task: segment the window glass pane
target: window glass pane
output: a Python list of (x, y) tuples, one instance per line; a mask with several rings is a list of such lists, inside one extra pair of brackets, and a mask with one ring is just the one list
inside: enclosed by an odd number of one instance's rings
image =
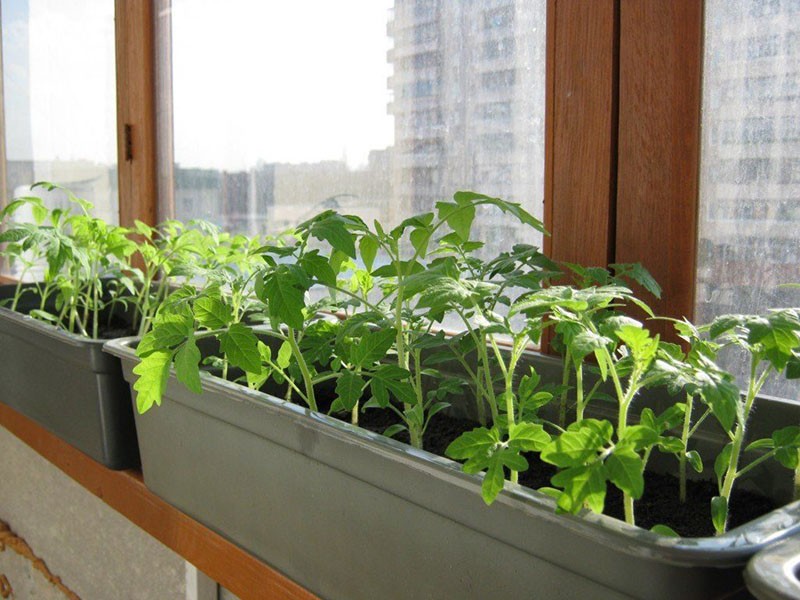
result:
[[(2, 17), (3, 90), (8, 198), (27, 193), (31, 183), (44, 180), (60, 184), (96, 205), (95, 215), (113, 222), (118, 220), (116, 145), (116, 105), (114, 11), (114, 0), (3, 0), (0, 4)], [(53, 205), (64, 203), (63, 194), (50, 194), (47, 200)], [(41, 196), (46, 193), (38, 188), (36, 194)], [(20, 211), (15, 218), (24, 218)]]
[[(708, 0), (706, 6), (701, 194), (697, 298), (697, 319), (704, 323), (721, 314), (759, 312), (771, 307), (800, 306), (800, 290), (779, 287), (781, 283), (800, 282), (800, 52), (800, 0)], [(797, 399), (800, 386), (781, 380), (764, 392)], [(743, 378), (748, 367), (730, 358), (728, 366)]]
[[(485, 0), (465, 3), (440, 0), (298, 0), (294, 2), (164, 0), (159, 11), (159, 101), (162, 114), (159, 131), (160, 194), (165, 211), (183, 219), (204, 217), (228, 229), (255, 234), (278, 232), (328, 207), (393, 224), (413, 213), (432, 209), (436, 201), (451, 197), (456, 190), (469, 189), (520, 203), (541, 218), (543, 197), (545, 0)], [(489, 242), (488, 256), (520, 241), (538, 244), (542, 239), (493, 213), (476, 220), (477, 235)]]

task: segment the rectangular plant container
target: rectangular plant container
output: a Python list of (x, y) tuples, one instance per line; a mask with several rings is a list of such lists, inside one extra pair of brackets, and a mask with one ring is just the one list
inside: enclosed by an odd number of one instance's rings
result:
[[(109, 468), (122, 469), (138, 466), (139, 456), (129, 387), (123, 378), (119, 359), (102, 352), (104, 340), (93, 340), (67, 332), (23, 314), (32, 307), (24, 295), (18, 312), (0, 307), (0, 401), (35, 421), (46, 429)], [(0, 300), (12, 296), (15, 285), (0, 286)]]
[[(347, 599), (402, 598), (610, 598), (675, 599), (748, 597), (741, 572), (749, 557), (760, 549), (800, 529), (800, 503), (793, 503), (718, 538), (668, 538), (592, 512), (576, 516), (555, 514), (553, 500), (542, 494), (510, 483), (492, 506), (484, 505), (479, 492), (480, 478), (464, 474), (456, 463), (220, 379), (204, 375), (201, 396), (188, 391), (171, 374), (161, 406), (136, 416), (145, 484), (165, 500), (215, 530), (322, 597)], [(109, 342), (106, 350), (122, 358), (125, 377), (134, 382), (135, 339)], [(759, 407), (759, 417), (773, 423), (798, 421), (797, 407), (779, 403)], [(531, 359), (545, 378), (559, 374), (558, 361), (534, 354)], [(780, 493), (774, 475), (768, 470), (755, 485)], [(790, 486), (792, 476), (786, 471), (782, 474)]]

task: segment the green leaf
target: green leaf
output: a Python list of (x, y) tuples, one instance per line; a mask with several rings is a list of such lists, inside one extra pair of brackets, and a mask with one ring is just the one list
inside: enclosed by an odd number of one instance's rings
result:
[(637, 450), (645, 449), (654, 445), (659, 441), (659, 432), (649, 427), (642, 425), (635, 425), (627, 427), (625, 433), (620, 442), (632, 445)]
[(644, 480), (643, 476), (644, 466), (644, 462), (638, 454), (632, 450), (624, 448), (618, 448), (606, 459), (605, 464), (608, 479), (624, 492), (636, 499), (640, 498), (644, 490)]
[(708, 404), (714, 415), (726, 431), (731, 431), (735, 422), (737, 415), (737, 410), (740, 399), (740, 395), (739, 390), (735, 383), (725, 380), (717, 380), (701, 387), (701, 394), (703, 398)]
[(133, 368), (133, 373), (139, 376), (133, 387), (137, 394), (136, 401), (138, 413), (143, 414), (155, 404), (159, 406), (165, 389), (173, 356), (172, 351), (162, 350), (152, 352)]
[(468, 241), (472, 224), (475, 217), (475, 205), (465, 202), (455, 204), (440, 202), (436, 205), (439, 212), (439, 218), (444, 219), (463, 242)]
[(702, 473), (704, 468), (702, 459), (700, 455), (695, 449), (686, 453), (686, 457), (689, 463), (694, 470), (698, 473)]
[[(385, 364), (378, 367), (372, 374), (373, 382), (379, 381), (383, 388), (389, 391), (394, 395), (396, 399), (405, 404), (416, 404), (416, 396), (414, 389), (408, 381), (410, 374), (407, 370), (401, 368), (396, 365)], [(374, 395), (376, 392), (375, 385), (370, 385)]]
[(282, 369), (286, 369), (291, 364), (292, 356), (292, 346), (288, 340), (283, 342), (279, 348), (276, 359), (276, 364)]
[(481, 492), (482, 498), (487, 505), (491, 505), (504, 487), (505, 479), (502, 463), (497, 460), (491, 462), (484, 477), (481, 488)]
[(159, 349), (173, 348), (182, 343), (192, 332), (192, 324), (191, 320), (180, 314), (161, 314), (153, 325), (150, 333), (152, 348)]
[(280, 265), (277, 269), (263, 280), (262, 291), (268, 304), (270, 314), (290, 327), (297, 329), (302, 329), (304, 324), (303, 310), (305, 306), (304, 294), (307, 289), (307, 282), (304, 275), (287, 265)]
[(608, 266), (615, 270), (615, 274), (619, 277), (626, 277), (636, 282), (657, 298), (661, 298), (661, 287), (652, 276), (648, 270), (639, 263), (613, 263)]
[(384, 430), (383, 435), (390, 438), (394, 436), (403, 431), (407, 431), (407, 427), (402, 424), (393, 424), (388, 427)]
[(572, 467), (558, 473), (551, 479), (552, 484), (564, 490), (557, 503), (559, 510), (574, 514), (580, 511), (586, 502), (592, 511), (599, 513), (603, 512), (606, 489), (606, 476), (604, 467), (602, 463), (597, 462), (589, 466)]
[(717, 533), (720, 534), (725, 532), (728, 514), (728, 503), (726, 498), (721, 496), (714, 496), (711, 501), (711, 510), (712, 522)]
[(445, 455), (456, 460), (462, 460), (471, 458), (480, 455), (488, 455), (489, 451), (499, 443), (499, 432), (494, 428), (490, 430), (484, 427), (479, 427), (471, 431), (465, 432), (453, 441), (449, 445), (445, 451)]
[(542, 425), (532, 423), (525, 422), (512, 425), (509, 432), (509, 447), (515, 450), (541, 452), (544, 448), (551, 440), (550, 436), (544, 429)]
[(389, 328), (371, 332), (367, 332), (363, 334), (357, 346), (352, 349), (352, 354), (351, 358), (354, 365), (362, 367), (368, 367), (384, 358), (394, 342), (396, 338), (396, 333), (394, 329)]
[(369, 236), (363, 236), (360, 241), (359, 248), (361, 253), (361, 257), (366, 269), (370, 272), (372, 270), (379, 246), (377, 241), (373, 238)]
[(786, 468), (795, 469), (798, 467), (798, 448), (800, 448), (800, 427), (794, 426), (789, 426), (776, 431), (772, 434), (772, 439), (776, 448), (775, 459)]
[(200, 325), (209, 329), (221, 329), (227, 327), (233, 319), (233, 315), (231, 307), (224, 303), (221, 298), (212, 296), (202, 296), (194, 302), (194, 317)]
[(191, 391), (198, 394), (202, 392), (202, 387), (200, 378), (199, 365), (201, 358), (201, 354), (198, 348), (194, 337), (190, 335), (183, 346), (179, 349), (175, 356), (175, 366), (177, 379), (187, 387)]
[(719, 481), (721, 481), (725, 474), (730, 464), (732, 451), (732, 443), (728, 443), (716, 457), (714, 467), (714, 471)]
[(258, 339), (251, 329), (240, 323), (233, 323), (226, 332), (222, 333), (219, 337), (220, 343), (220, 350), (225, 353), (231, 365), (238, 367), (248, 372), (260, 373), (261, 369), (261, 360), (258, 348)]
[(573, 467), (585, 464), (589, 460), (595, 458), (598, 452), (603, 449), (610, 439), (613, 432), (611, 424), (607, 421), (598, 421), (591, 419), (584, 419), (575, 430), (569, 430), (563, 433), (543, 449), (540, 456), (542, 460), (560, 467)]
[(354, 237), (348, 230), (344, 218), (336, 214), (333, 214), (313, 223), (310, 229), (311, 234), (318, 239), (327, 241), (333, 248), (342, 252), (351, 258), (356, 258)]
[(337, 399), (346, 411), (350, 411), (354, 408), (361, 397), (366, 384), (363, 378), (356, 373), (351, 371), (343, 371), (337, 381), (336, 387)]
[(680, 535), (673, 529), (668, 526), (662, 524), (658, 524), (651, 527), (650, 531), (664, 536), (671, 537), (680, 537)]
[(428, 244), (431, 236), (431, 232), (430, 229), (424, 228), (418, 228), (412, 230), (409, 236), (412, 245), (417, 255), (422, 258), (426, 257)]
[(588, 330), (582, 330), (572, 337), (569, 347), (571, 353), (574, 359), (579, 360), (583, 359), (584, 357), (613, 343), (611, 339)]
[(711, 324), (709, 330), (709, 335), (711, 339), (715, 339), (739, 325), (743, 321), (740, 315), (723, 315), (716, 318)]
[(299, 264), (306, 272), (310, 277), (314, 278), (323, 284), (333, 288), (336, 284), (337, 275), (328, 259), (316, 253), (308, 253), (301, 257)]

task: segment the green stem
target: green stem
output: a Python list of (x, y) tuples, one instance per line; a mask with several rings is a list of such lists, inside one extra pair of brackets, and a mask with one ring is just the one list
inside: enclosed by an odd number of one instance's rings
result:
[(568, 389), (571, 371), (572, 360), (570, 351), (567, 348), (563, 362), (562, 381), (562, 389), (559, 407), (559, 425), (562, 429), (566, 427), (567, 399), (568, 401)]
[(312, 376), (304, 359), (295, 337), (295, 332), (293, 328), (288, 328), (288, 333), (287, 338), (298, 366), (301, 372), (306, 390), (307, 402), (310, 409), (314, 411), (318, 411), (315, 395)]
[(686, 400), (686, 406), (683, 425), (681, 438), (683, 450), (679, 459), (679, 496), (681, 504), (686, 503), (686, 475), (688, 443), (691, 426), (691, 420), (693, 409), (693, 396), (687, 393)]
[[(734, 433), (731, 450), (730, 461), (723, 482), (720, 495), (729, 501), (735, 482), (739, 475), (738, 466), (746, 431), (747, 421), (755, 399), (769, 372), (769, 367), (763, 372), (761, 376), (757, 378), (757, 369), (760, 361), (754, 356), (751, 362), (750, 374), (744, 407)], [(721, 529), (716, 533), (721, 534), (727, 530), (727, 518)]]
[(585, 406), (584, 401), (583, 378), (582, 361), (576, 365), (575, 373), (576, 375), (576, 422), (579, 423), (584, 419), (584, 412)]

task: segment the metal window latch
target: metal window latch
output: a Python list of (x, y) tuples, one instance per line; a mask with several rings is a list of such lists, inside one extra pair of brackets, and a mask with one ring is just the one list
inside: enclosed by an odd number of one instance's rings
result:
[(133, 126), (130, 124), (124, 124), (124, 157), (126, 161), (133, 161), (133, 139), (132, 132)]

